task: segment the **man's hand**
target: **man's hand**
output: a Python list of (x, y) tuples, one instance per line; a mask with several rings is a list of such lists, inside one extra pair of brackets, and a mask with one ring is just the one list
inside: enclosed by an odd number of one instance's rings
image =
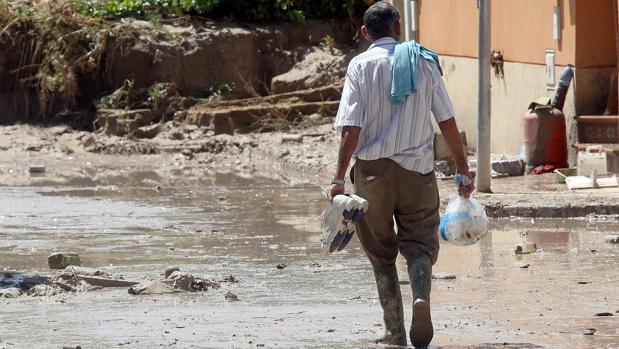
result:
[(326, 195), (328, 200), (331, 202), (336, 195), (344, 194), (345, 192), (345, 185), (343, 184), (331, 184), (331, 185), (326, 191)]
[(463, 185), (459, 186), (458, 190), (458, 194), (463, 197), (465, 198), (469, 198), (475, 188), (474, 179), (471, 175), (468, 166), (465, 166), (465, 168), (458, 168), (456, 172), (459, 174), (467, 177), (470, 183), (466, 185)]

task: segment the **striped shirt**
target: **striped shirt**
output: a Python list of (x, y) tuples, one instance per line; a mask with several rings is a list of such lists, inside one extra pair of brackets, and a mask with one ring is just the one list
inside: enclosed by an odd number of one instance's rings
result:
[(339, 130), (344, 126), (355, 126), (361, 128), (358, 145), (354, 153), (355, 157), (364, 160), (375, 160), (381, 158), (390, 158), (406, 169), (426, 174), (434, 170), (434, 153), (433, 149), (434, 131), (431, 120), (431, 113), (437, 122), (442, 122), (454, 117), (454, 111), (438, 68), (434, 63), (422, 58), (418, 59), (417, 76), (417, 91), (412, 94), (401, 104), (390, 103), (391, 83), (391, 67), (396, 40), (392, 38), (383, 38), (374, 42), (367, 51), (357, 56), (350, 62), (334, 127)]

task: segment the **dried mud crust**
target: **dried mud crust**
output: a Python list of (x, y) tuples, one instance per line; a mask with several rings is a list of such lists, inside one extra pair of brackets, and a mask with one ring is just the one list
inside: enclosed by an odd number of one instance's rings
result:
[[(173, 122), (162, 124), (160, 133), (152, 139), (131, 139), (73, 130), (66, 126), (45, 127), (25, 125), (0, 126), (0, 179), (4, 186), (55, 185), (76, 184), (94, 186), (124, 185), (147, 186), (174, 186), (193, 181), (200, 181), (219, 172), (233, 173), (247, 177), (264, 177), (295, 185), (302, 184), (326, 187), (336, 166), (339, 138), (331, 126), (332, 119), (317, 115), (312, 122), (318, 125), (281, 131), (229, 135), (225, 134), (216, 135), (207, 128)], [(619, 215), (619, 189), (608, 189), (569, 191), (554, 182), (553, 174), (538, 176), (514, 177), (493, 180), (493, 194), (476, 193), (476, 197), (486, 208), (489, 217), (569, 218), (602, 215)], [(442, 209), (456, 192), (452, 181), (439, 181)], [(45, 165), (45, 173), (28, 173), (29, 165)], [(135, 176), (136, 172), (154, 172), (150, 179)], [(346, 189), (353, 190), (349, 183)]]

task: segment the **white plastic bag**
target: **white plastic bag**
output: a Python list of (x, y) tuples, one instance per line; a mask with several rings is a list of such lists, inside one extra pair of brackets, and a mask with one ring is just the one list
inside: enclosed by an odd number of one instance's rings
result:
[(367, 210), (369, 205), (365, 199), (353, 194), (347, 194), (343, 195), (336, 195), (321, 216), (321, 223), (323, 231), (322, 248), (323, 253), (327, 254), (342, 250), (351, 240), (355, 232), (355, 227), (353, 222), (359, 221)]
[(472, 198), (466, 198), (459, 196), (449, 202), (445, 215), (441, 218), (439, 228), (439, 233), (442, 239), (456, 245), (464, 246), (474, 244), (487, 234), (489, 221), (484, 208), (478, 201)]

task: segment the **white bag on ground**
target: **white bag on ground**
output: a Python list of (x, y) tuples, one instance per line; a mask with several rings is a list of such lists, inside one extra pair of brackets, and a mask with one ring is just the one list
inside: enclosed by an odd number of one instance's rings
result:
[(336, 195), (321, 216), (321, 224), (323, 232), (322, 247), (323, 253), (331, 253), (342, 250), (351, 240), (355, 232), (355, 227), (353, 222), (359, 221), (367, 210), (369, 205), (367, 200), (353, 194), (347, 194), (343, 195)]
[(441, 218), (439, 228), (439, 233), (442, 239), (456, 245), (464, 246), (474, 244), (487, 234), (489, 221), (484, 208), (478, 201), (472, 198), (466, 198), (459, 196), (449, 202), (445, 215)]

